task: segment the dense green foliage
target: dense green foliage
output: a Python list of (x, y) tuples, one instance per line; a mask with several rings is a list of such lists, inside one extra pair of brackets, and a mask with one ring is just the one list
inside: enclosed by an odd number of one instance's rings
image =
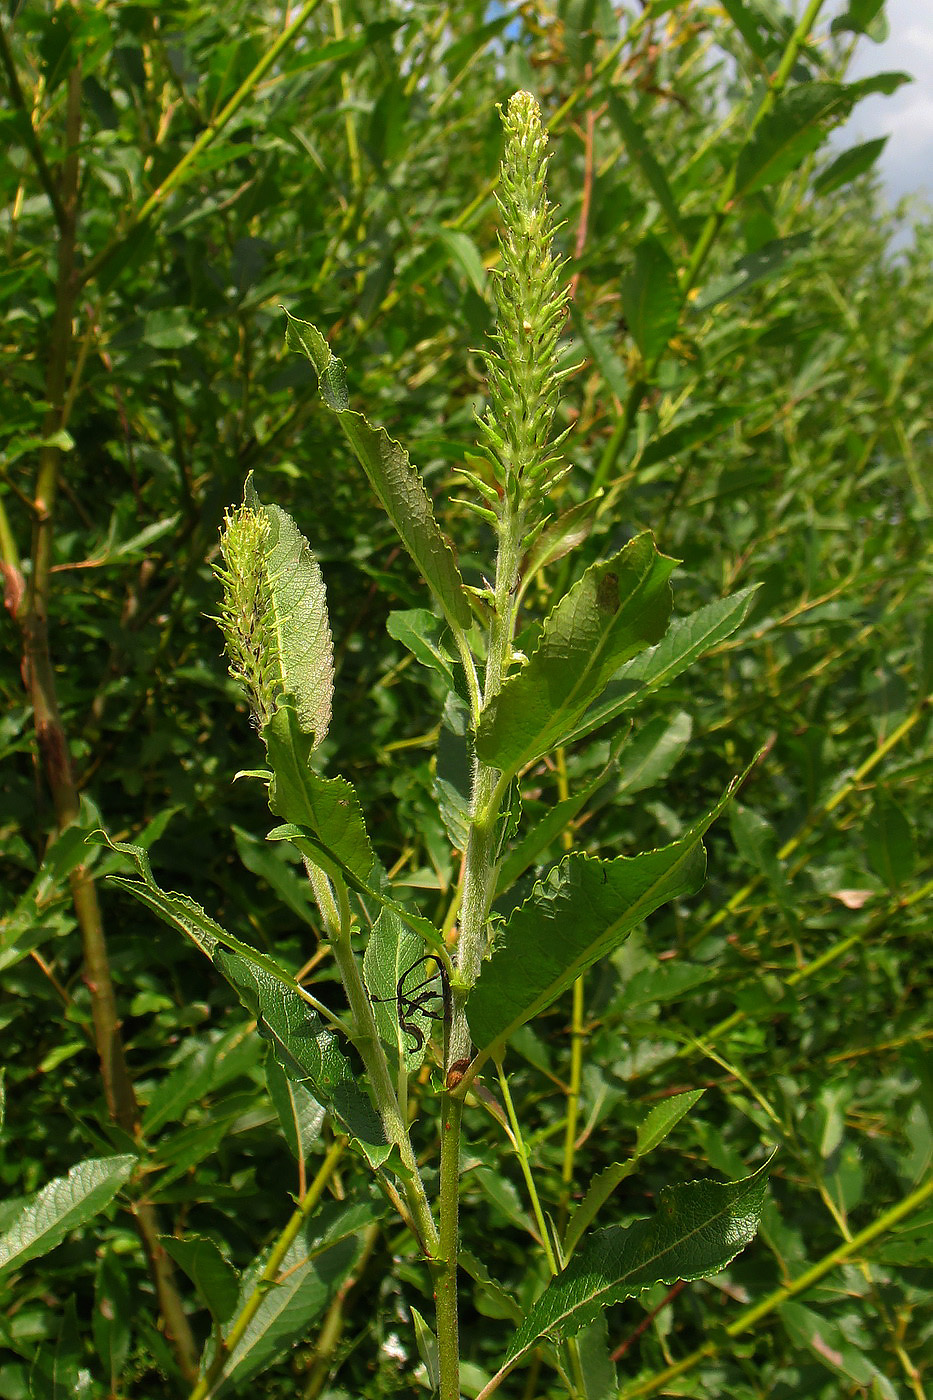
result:
[[(84, 838), (96, 828), (149, 849), (159, 886), (183, 891), (244, 942), (273, 957), (338, 1013), (342, 996), (302, 869), (274, 842), (262, 787), (233, 777), (257, 766), (257, 739), (214, 627), (219, 528), (251, 469), (262, 497), (283, 505), (315, 548), (326, 583), (335, 662), (335, 708), (321, 758), (355, 785), (377, 857), (423, 915), (442, 922), (460, 871), (447, 840), (457, 755), (437, 721), (450, 659), (440, 639), (419, 668), (405, 640), (428, 597), (300, 357), (285, 351), (282, 306), (320, 326), (349, 370), (348, 398), (412, 451), (471, 588), (486, 587), (492, 531), (461, 506), (485, 396), (480, 348), (492, 322), (501, 122), (495, 106), (520, 86), (536, 92), (551, 130), (550, 199), (559, 206), (572, 292), (557, 429), (572, 427), (555, 505), (570, 514), (562, 537), (539, 536), (521, 595), (531, 655), (546, 611), (576, 578), (647, 529), (673, 558), (674, 622), (758, 583), (738, 631), (698, 635), (691, 670), (669, 674), (636, 656), (615, 673), (594, 743), (516, 753), (529, 840), (512, 853), (500, 913), (572, 844), (609, 859), (676, 843), (766, 744), (739, 798), (707, 835), (708, 883), (662, 909), (510, 1045), (507, 1088), (534, 1154), (537, 1192), (559, 1229), (588, 1188), (608, 1227), (654, 1217), (661, 1187), (716, 1172), (734, 1182), (778, 1150), (758, 1238), (718, 1277), (613, 1302), (585, 1360), (588, 1395), (921, 1396), (930, 1335), (933, 1126), (929, 948), (933, 630), (930, 623), (930, 227), (895, 257), (869, 170), (878, 146), (833, 161), (825, 137), (866, 90), (843, 82), (853, 34), (884, 20), (858, 0), (834, 33), (813, 2), (799, 27), (779, 5), (656, 3), (619, 19), (608, 6), (308, 5), (292, 12), (232, 4), (22, 6), (1, 23), (4, 89), (2, 406), (7, 435), (0, 486), (0, 548), (4, 569), (0, 958), (6, 1099), (0, 1251), (0, 1396), (187, 1396), (202, 1342), (235, 1311), (239, 1272), (275, 1241), (314, 1179), (330, 1194), (283, 1255), (293, 1287), (269, 1292), (270, 1321), (248, 1360), (264, 1397), (418, 1394), (433, 1312), (429, 1271), (370, 1177), (281, 1070), (221, 977), (106, 875), (126, 861)], [(464, 1393), (479, 1393), (548, 1280), (522, 1173), (493, 1106), (467, 1100), (462, 1184)], [(426, 1065), (412, 1080), (418, 1156), (435, 1161), (437, 1078)], [(566, 1395), (548, 1350), (502, 1383), (502, 1396)], [(150, 1275), (162, 1234), (177, 1268)]]

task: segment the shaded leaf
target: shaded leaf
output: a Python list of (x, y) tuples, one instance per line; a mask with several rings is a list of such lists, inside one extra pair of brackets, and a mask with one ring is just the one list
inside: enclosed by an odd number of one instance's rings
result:
[(871, 813), (862, 832), (870, 866), (892, 891), (900, 889), (912, 879), (916, 865), (916, 842), (910, 821), (903, 809), (883, 788), (876, 791)]
[(665, 462), (690, 449), (713, 439), (747, 414), (749, 410), (747, 405), (721, 405), (712, 409), (695, 413), (649, 443), (639, 461), (640, 470), (661, 462)]
[(645, 362), (650, 363), (662, 353), (677, 329), (680, 313), (681, 301), (676, 270), (664, 247), (656, 238), (649, 236), (636, 247), (634, 267), (622, 280), (620, 289), (623, 311), (630, 331)]
[(550, 521), (540, 533), (531, 548), (522, 568), (523, 582), (529, 582), (538, 571), (563, 558), (589, 537), (598, 509), (602, 493), (599, 492), (570, 508), (555, 519)]
[[(221, 1380), (212, 1394), (223, 1394), (231, 1384), (240, 1388), (274, 1362), (279, 1361), (323, 1313), (361, 1255), (364, 1226), (375, 1218), (371, 1208), (354, 1206), (341, 1211), (329, 1207), (310, 1220), (290, 1246), (281, 1263), (276, 1282), (266, 1289), (259, 1307), (225, 1365)], [(244, 1276), (234, 1316), (238, 1316), (254, 1289), (266, 1257), (261, 1255)]]
[(307, 1160), (314, 1142), (318, 1140), (326, 1111), (302, 1083), (298, 1083), (286, 1074), (274, 1057), (269, 1056), (265, 1067), (266, 1083), (289, 1149), (296, 1161), (303, 1162)]
[(823, 196), (831, 193), (865, 173), (874, 166), (887, 144), (888, 136), (882, 137), (860, 143), (842, 152), (823, 169), (814, 181), (814, 192)]
[(160, 1244), (193, 1283), (199, 1295), (209, 1309), (216, 1323), (223, 1324), (231, 1315), (236, 1304), (239, 1288), (239, 1280), (235, 1269), (224, 1257), (212, 1239), (198, 1235), (182, 1236), (160, 1236)]
[(670, 773), (689, 744), (693, 727), (691, 717), (684, 711), (679, 711), (671, 719), (664, 715), (656, 716), (638, 730), (623, 752), (620, 763), (621, 773), (616, 793), (629, 795), (654, 786)]
[(162, 891), (154, 881), (146, 852), (126, 843), (106, 843), (133, 859), (141, 880), (110, 876), (110, 882), (127, 891), (192, 940), (212, 960), (256, 1020), (259, 1033), (269, 1044), (275, 1057), (288, 1076), (301, 1083), (341, 1121), (374, 1166), (385, 1161), (390, 1151), (381, 1125), (349, 1061), (342, 1052), (333, 1032), (325, 1027), (295, 980), (271, 959), (242, 943), (209, 917), (197, 903), (186, 896)]
[(92, 1394), (92, 1380), (89, 1372), (82, 1367), (83, 1349), (78, 1323), (75, 1295), (71, 1293), (64, 1304), (60, 1323), (52, 1345), (42, 1345), (37, 1349), (29, 1377), (29, 1391), (31, 1400), (79, 1400)]
[(619, 130), (631, 158), (640, 168), (674, 232), (683, 238), (684, 232), (680, 212), (667, 178), (654, 153), (642, 125), (638, 121), (624, 97), (622, 86), (616, 85), (609, 91), (608, 104), (609, 115)]

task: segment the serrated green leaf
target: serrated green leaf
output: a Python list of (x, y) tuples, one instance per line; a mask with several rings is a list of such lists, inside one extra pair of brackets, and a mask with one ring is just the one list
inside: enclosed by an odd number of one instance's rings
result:
[(566, 740), (589, 706), (597, 699), (620, 664), (663, 636), (671, 613), (672, 597), (668, 580), (676, 561), (659, 554), (649, 533), (638, 536), (608, 561), (591, 566), (547, 617), (536, 650), (520, 671), (507, 679), (482, 716), (476, 738), (476, 752), (481, 761), (510, 774)]
[(472, 625), (472, 613), (452, 549), (436, 523), (431, 503), (421, 478), (404, 448), (390, 438), (383, 428), (374, 429), (361, 414), (349, 410), (345, 367), (332, 353), (323, 335), (312, 325), (286, 314), (288, 321), (286, 341), (289, 348), (307, 356), (318, 374), (322, 400), (337, 416), (382, 505), (429, 586), (433, 590), (450, 624), (465, 630)]
[[(270, 1045), (277, 1061), (290, 1077), (302, 1084), (340, 1120), (375, 1167), (386, 1160), (391, 1150), (370, 1101), (361, 1088), (349, 1060), (343, 1055), (334, 1033), (324, 1026), (315, 1010), (305, 1000), (300, 987), (274, 960), (242, 943), (209, 917), (197, 903), (184, 895), (162, 891), (153, 878), (146, 852), (127, 843), (113, 843), (104, 838), (105, 843), (131, 857), (142, 880), (111, 876), (109, 882), (124, 889), (189, 938), (207, 955), (228, 981), (257, 1022), (257, 1030)], [(309, 736), (300, 736), (309, 744)]]
[(273, 1054), (284, 1071), (298, 1083), (306, 1085), (314, 1097), (325, 1103), (358, 1143), (372, 1165), (380, 1165), (391, 1153), (382, 1126), (350, 1063), (339, 1048), (336, 1039), (299, 995), (268, 975), (263, 968), (219, 946), (213, 954), (213, 961), (237, 992), (240, 999), (256, 1018), (258, 1031), (270, 1044)]
[(655, 1217), (629, 1226), (611, 1226), (596, 1232), (546, 1289), (511, 1342), (506, 1362), (511, 1367), (544, 1336), (571, 1337), (612, 1303), (636, 1294), (654, 1283), (698, 1279), (720, 1272), (755, 1236), (766, 1189), (768, 1162), (743, 1180), (727, 1183), (702, 1180), (662, 1189)]
[(685, 618), (674, 619), (660, 644), (621, 666), (602, 694), (563, 741), (570, 745), (638, 704), (652, 692), (673, 679), (711, 648), (732, 634), (745, 619), (760, 585), (755, 585), (703, 607)]
[(315, 747), (324, 739), (330, 722), (333, 690), (333, 651), (324, 580), (317, 560), (293, 519), (276, 504), (263, 505), (248, 477), (244, 502), (266, 516), (270, 526), (264, 545), (271, 609), (270, 626), (273, 633), (284, 692), (293, 696), (301, 731), (313, 735)]
[[(404, 1057), (408, 1072), (414, 1072), (424, 1060), (427, 1046), (411, 1050), (409, 1038), (400, 1028), (396, 995), (400, 979), (425, 952), (423, 940), (405, 924), (394, 909), (384, 907), (374, 925), (364, 955), (363, 970), (366, 987), (374, 1003), (373, 1011), (382, 1039), (396, 1054)], [(432, 1019), (421, 1012), (415, 1012), (411, 1019), (419, 1028), (427, 1040), (431, 1035)], [(429, 970), (417, 976), (417, 968), (411, 979), (411, 985), (429, 977)]]
[(669, 1134), (676, 1125), (697, 1103), (705, 1091), (701, 1089), (688, 1091), (667, 1098), (652, 1108), (637, 1127), (635, 1152), (637, 1157), (643, 1157), (655, 1149)]
[(511, 1033), (556, 999), (585, 969), (617, 947), (648, 914), (673, 898), (695, 893), (702, 885), (706, 867), (702, 836), (731, 799), (735, 782), (712, 810), (680, 840), (662, 848), (632, 857), (601, 860), (579, 853), (568, 854), (497, 932), (497, 941), (491, 957), (483, 963), (479, 977), (467, 1003), (467, 1015), (473, 1040), (481, 1052), (506, 1040)]
[(736, 195), (747, 195), (780, 181), (824, 142), (830, 120), (844, 118), (855, 100), (850, 89), (839, 83), (820, 81), (793, 86), (779, 95), (772, 109), (763, 119), (740, 154), (736, 169)]
[(342, 777), (324, 778), (311, 767), (312, 738), (302, 733), (295, 709), (287, 702), (282, 702), (262, 732), (274, 778), (269, 789), (269, 809), (286, 822), (310, 830), (361, 880), (366, 881), (373, 866), (374, 858), (359, 803), (352, 785)]
[(572, 1256), (580, 1240), (618, 1185), (635, 1171), (640, 1161), (659, 1145), (702, 1096), (704, 1090), (694, 1090), (673, 1096), (654, 1107), (638, 1125), (635, 1149), (627, 1161), (614, 1163), (595, 1176), (569, 1221), (562, 1244), (563, 1256), (566, 1262)]
[(223, 1325), (232, 1314), (239, 1293), (239, 1280), (236, 1270), (224, 1257), (213, 1240), (199, 1235), (182, 1236), (160, 1236), (160, 1244), (191, 1281), (217, 1323)]
[(129, 1178), (138, 1160), (135, 1155), (127, 1154), (83, 1161), (72, 1167), (66, 1176), (54, 1179), (23, 1205), (0, 1237), (0, 1274), (14, 1267), (18, 1268), (30, 1260), (45, 1255), (60, 1244), (67, 1236), (105, 1208)]
[(631, 334), (645, 362), (649, 363), (661, 355), (677, 329), (680, 315), (681, 301), (676, 269), (664, 247), (654, 236), (648, 236), (636, 247), (634, 266), (622, 279), (620, 289), (623, 312)]

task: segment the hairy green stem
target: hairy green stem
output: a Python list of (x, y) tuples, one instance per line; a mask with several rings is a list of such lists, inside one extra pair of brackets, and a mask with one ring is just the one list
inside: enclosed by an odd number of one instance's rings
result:
[(461, 1124), (463, 1101), (445, 1093), (442, 1100), (439, 1206), (440, 1232), (438, 1258), (432, 1270), (435, 1290), (438, 1351), (440, 1378), (440, 1400), (460, 1400), (457, 1275), (459, 1211), (459, 1171)]
[(404, 1193), (421, 1248), (429, 1259), (437, 1253), (438, 1236), (405, 1121), (396, 1094), (388, 1062), (380, 1040), (370, 999), (365, 988), (351, 940), (349, 904), (345, 885), (337, 876), (332, 883), (320, 869), (307, 861), (308, 874), (331, 941), (335, 959), (347, 996), (354, 1025), (353, 1042), (362, 1059), (387, 1141), (397, 1146), (405, 1170)]

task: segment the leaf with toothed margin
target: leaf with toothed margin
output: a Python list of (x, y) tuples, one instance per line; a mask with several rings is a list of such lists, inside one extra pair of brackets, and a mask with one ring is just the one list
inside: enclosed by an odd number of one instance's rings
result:
[(268, 956), (258, 952), (228, 933), (188, 896), (162, 891), (153, 878), (147, 854), (136, 845), (112, 842), (101, 832), (96, 841), (128, 856), (135, 864), (140, 880), (111, 875), (107, 881), (125, 890), (169, 924), (183, 932), (216, 965), (257, 1023), (257, 1030), (269, 1044), (279, 1065), (292, 1080), (305, 1086), (341, 1122), (375, 1168), (385, 1162), (391, 1151), (381, 1124), (350, 1060), (342, 1053), (337, 1038), (305, 1000), (297, 983)]
[(382, 429), (372, 427), (363, 415), (349, 409), (345, 365), (334, 356), (324, 336), (312, 325), (287, 313), (287, 348), (305, 354), (317, 372), (322, 401), (336, 416), (385, 511), (439, 603), (449, 623), (462, 630), (472, 626), (472, 612), (452, 548), (438, 526), (421, 477), (404, 448)]

